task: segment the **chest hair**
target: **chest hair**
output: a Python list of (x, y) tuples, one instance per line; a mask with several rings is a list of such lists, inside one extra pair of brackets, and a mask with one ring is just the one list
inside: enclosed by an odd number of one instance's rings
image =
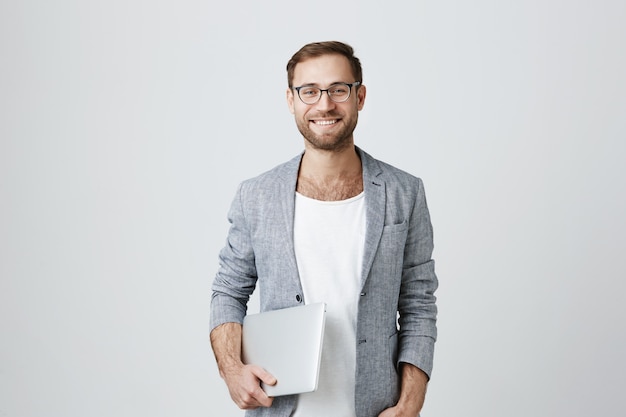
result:
[(322, 201), (337, 201), (349, 199), (360, 194), (363, 190), (363, 180), (361, 174), (344, 177), (342, 176), (334, 178), (313, 178), (300, 175), (297, 182), (296, 191), (305, 196), (314, 199)]

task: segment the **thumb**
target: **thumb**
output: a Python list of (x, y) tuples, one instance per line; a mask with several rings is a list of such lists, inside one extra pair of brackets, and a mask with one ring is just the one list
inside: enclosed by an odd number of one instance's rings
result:
[(271, 374), (264, 369), (258, 366), (254, 366), (251, 371), (264, 383), (272, 386), (276, 384), (277, 382), (276, 378)]

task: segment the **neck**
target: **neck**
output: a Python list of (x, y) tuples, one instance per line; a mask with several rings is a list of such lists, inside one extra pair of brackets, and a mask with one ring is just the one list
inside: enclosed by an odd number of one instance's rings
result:
[(299, 175), (315, 178), (337, 178), (345, 176), (361, 175), (361, 161), (353, 145), (339, 150), (329, 151), (306, 147), (301, 163)]
[(310, 198), (326, 201), (335, 201), (344, 200), (355, 196), (363, 191), (362, 166), (354, 145), (341, 151), (326, 151), (315, 149), (306, 149), (302, 159), (296, 187), (296, 191)]

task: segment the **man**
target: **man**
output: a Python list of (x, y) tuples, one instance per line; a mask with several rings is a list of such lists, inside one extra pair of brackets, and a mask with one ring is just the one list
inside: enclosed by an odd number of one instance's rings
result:
[[(417, 416), (422, 407), (432, 364), (436, 330), (435, 291), (438, 283), (434, 271), (432, 229), (421, 180), (373, 158), (354, 145), (353, 133), (366, 96), (360, 62), (349, 45), (338, 42), (323, 42), (306, 45), (292, 57), (287, 66), (288, 80), (287, 103), (304, 141), (304, 152), (292, 160), (240, 185), (229, 213), (230, 228), (227, 244), (220, 254), (220, 267), (214, 281), (211, 308), (211, 341), (220, 373), (227, 385), (233, 401), (250, 416), (281, 416), (368, 417)], [(327, 317), (318, 390), (314, 393), (268, 398), (259, 383), (276, 384), (275, 377), (254, 364), (244, 365), (241, 360), (241, 326), (249, 297), (258, 283), (260, 290), (261, 312), (322, 301), (327, 303)]]

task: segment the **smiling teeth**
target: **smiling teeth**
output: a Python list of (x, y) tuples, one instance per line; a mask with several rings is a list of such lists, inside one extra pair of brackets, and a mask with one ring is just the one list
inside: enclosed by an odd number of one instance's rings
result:
[(314, 123), (321, 125), (329, 125), (334, 124), (338, 121), (334, 120), (321, 120), (317, 121), (314, 121)]

